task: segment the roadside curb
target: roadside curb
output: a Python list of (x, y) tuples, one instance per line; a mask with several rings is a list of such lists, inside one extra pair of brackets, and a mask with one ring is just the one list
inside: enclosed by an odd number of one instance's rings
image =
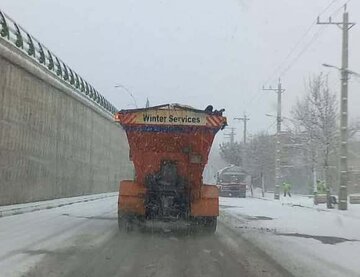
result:
[(118, 192), (107, 193), (95, 194), (83, 196), (79, 196), (68, 198), (63, 198), (50, 200), (46, 200), (37, 202), (29, 203), (19, 204), (4, 206), (0, 206), (0, 218), (15, 215), (21, 214), (28, 213), (41, 210), (56, 208), (83, 202), (88, 202), (110, 197), (114, 197), (118, 195)]
[[(310, 206), (304, 205), (297, 203), (285, 203), (280, 201), (279, 203), (282, 205), (284, 205), (292, 207), (297, 207), (309, 209), (313, 209), (313, 210), (329, 212), (329, 209), (317, 206)], [(275, 200), (271, 199), (260, 197), (255, 196), (251, 198), (253, 198), (266, 201), (273, 201)], [(306, 195), (305, 195), (305, 197), (310, 197)]]

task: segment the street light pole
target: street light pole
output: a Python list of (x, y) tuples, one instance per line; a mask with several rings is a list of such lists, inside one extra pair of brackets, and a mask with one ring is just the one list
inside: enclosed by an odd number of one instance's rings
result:
[(280, 198), (280, 183), (282, 178), (281, 173), (281, 143), (280, 139), (281, 133), (281, 123), (282, 119), (281, 114), (281, 94), (286, 90), (282, 88), (282, 85), (280, 79), (279, 80), (277, 88), (264, 88), (263, 86), (263, 90), (275, 91), (277, 94), (277, 125), (276, 142), (275, 173), (275, 184), (274, 199), (279, 200)]
[[(347, 208), (347, 182), (348, 178), (347, 171), (348, 173), (347, 155), (347, 151), (348, 127), (347, 98), (348, 93), (347, 88), (348, 83), (349, 75), (353, 75), (360, 78), (360, 74), (351, 70), (347, 69), (339, 68), (339, 67), (327, 64), (322, 64), (323, 66), (338, 69), (341, 73), (341, 103), (340, 126), (340, 164), (339, 181), (340, 185), (339, 192), (339, 209), (343, 210)], [(346, 97), (342, 94), (345, 93)], [(344, 175), (346, 176), (344, 180)], [(346, 185), (344, 188), (344, 183)]]
[[(354, 71), (348, 69), (344, 70), (347, 71), (348, 75), (352, 75), (358, 77), (358, 78), (360, 77), (360, 73), (358, 73)], [(334, 68), (340, 71), (342, 70), (342, 68), (332, 65), (324, 63), (322, 65), (325, 67)]]
[(341, 82), (340, 115), (340, 157), (339, 161), (340, 165), (339, 172), (339, 204), (338, 206), (339, 210), (347, 210), (347, 194), (348, 172), (348, 164), (347, 160), (348, 152), (348, 76), (349, 72), (348, 67), (348, 38), (349, 40), (348, 32), (356, 23), (349, 23), (349, 14), (346, 9), (346, 5), (344, 6), (343, 21), (341, 22), (333, 22), (330, 17), (328, 22), (320, 22), (318, 17), (317, 24), (335, 25), (339, 26), (342, 30), (342, 65), (340, 70), (341, 72)]
[(136, 100), (131, 91), (125, 86), (121, 84), (116, 85), (113, 87), (117, 88), (121, 88), (127, 92), (129, 94), (133, 101), (136, 108), (138, 108)]
[(340, 104), (341, 102), (340, 113), (340, 173), (339, 179), (340, 183), (339, 194), (339, 204), (338, 208), (341, 210), (347, 210), (347, 193), (348, 171), (348, 164), (347, 160), (348, 150), (348, 91), (348, 74), (347, 70), (348, 66), (348, 13), (344, 11), (343, 20), (343, 27), (342, 50), (342, 59), (341, 82), (341, 97)]

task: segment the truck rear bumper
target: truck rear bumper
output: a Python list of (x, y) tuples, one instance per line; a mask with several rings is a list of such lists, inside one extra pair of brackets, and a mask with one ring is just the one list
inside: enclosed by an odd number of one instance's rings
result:
[[(119, 214), (126, 215), (142, 216), (146, 216), (145, 198), (146, 192), (146, 188), (143, 186), (138, 184), (133, 181), (127, 180), (123, 180), (120, 184), (118, 204), (118, 208)], [(212, 185), (202, 185), (199, 198), (190, 203), (190, 212), (188, 213), (190, 217), (217, 217), (219, 214), (219, 191), (217, 187)]]
[(217, 187), (213, 185), (204, 185), (201, 187), (200, 198), (191, 203), (191, 216), (196, 217), (209, 217), (218, 216), (219, 214), (219, 191)]
[(132, 181), (128, 180), (123, 180), (125, 181), (121, 181), (119, 190), (118, 207), (119, 212), (126, 214), (137, 215), (141, 215), (145, 216), (145, 207), (144, 203), (146, 188)]
[(245, 185), (233, 184), (232, 185), (229, 184), (221, 186), (220, 192), (220, 196), (231, 197), (240, 197), (245, 198), (246, 196), (246, 187)]

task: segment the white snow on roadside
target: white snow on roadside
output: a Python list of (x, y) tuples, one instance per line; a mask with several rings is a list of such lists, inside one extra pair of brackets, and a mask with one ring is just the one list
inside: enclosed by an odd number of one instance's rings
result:
[[(349, 205), (349, 211), (340, 211), (336, 209), (327, 210), (325, 204), (315, 205), (310, 197), (296, 195), (278, 200), (274, 200), (272, 195), (267, 195), (262, 199), (258, 194), (257, 198), (220, 198), (221, 211), (226, 215), (230, 215), (229, 222), (245, 237), (256, 244), (296, 276), (360, 276), (359, 256), (360, 252), (360, 205)], [(335, 237), (353, 240), (334, 244), (328, 244), (312, 238), (279, 235), (282, 234), (298, 234), (302, 235)]]
[[(263, 200), (258, 194), (256, 198), (220, 198), (221, 210), (222, 215), (220, 221), (228, 224), (238, 231), (240, 235), (263, 250), (278, 263), (296, 276), (325, 277), (342, 276), (360, 276), (359, 256), (360, 252), (360, 205), (349, 205), (349, 211), (329, 210), (323, 205), (314, 206), (311, 198), (295, 195), (291, 198), (283, 198), (279, 201), (273, 199), (273, 195), (268, 194)], [(46, 255), (59, 255), (64, 248), (92, 247), (103, 242), (109, 237), (117, 233), (117, 198), (115, 194), (95, 200), (93, 198), (63, 199), (10, 206), (10, 210), (22, 209), (26, 211), (41, 206), (43, 210), (10, 216), (0, 217), (0, 276), (21, 276), (30, 268), (34, 266)], [(332, 244), (327, 244), (313, 238), (293, 237), (278, 234), (298, 234), (314, 236), (327, 236), (356, 240)], [(54, 209), (46, 209), (50, 203), (51, 207), (61, 206)], [(97, 218), (102, 220), (91, 220)]]
[(61, 198), (57, 199), (34, 202), (19, 204), (0, 206), (0, 217), (19, 214), (36, 211), (45, 209), (49, 209), (69, 205), (76, 203), (86, 202), (109, 197), (117, 196), (119, 192), (111, 192), (109, 193), (105, 193), (95, 194), (80, 196), (65, 198)]
[[(95, 196), (79, 197), (75, 199), (58, 199), (44, 202), (58, 208), (37, 210), (33, 212), (26, 212), (10, 216), (0, 217), (0, 276), (21, 276), (42, 259), (46, 254), (55, 254), (67, 247), (77, 247), (78, 240), (89, 240), (89, 247), (93, 247), (107, 239), (110, 236), (118, 231), (116, 222), (117, 218), (117, 195), (104, 194)], [(29, 204), (13, 205), (12, 207), (24, 208), (25, 212), (40, 203), (27, 203)], [(92, 217), (99, 218), (105, 220), (91, 220)], [(88, 229), (92, 230), (96, 230), (95, 235)]]

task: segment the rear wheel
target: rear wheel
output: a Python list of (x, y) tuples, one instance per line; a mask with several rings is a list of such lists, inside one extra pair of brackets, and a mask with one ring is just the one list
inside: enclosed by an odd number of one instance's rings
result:
[(120, 231), (125, 232), (129, 232), (133, 231), (134, 227), (134, 223), (131, 217), (130, 216), (122, 215), (118, 214), (118, 227)]
[(215, 233), (217, 225), (217, 217), (197, 217), (192, 219), (191, 230), (194, 232), (198, 233), (211, 234)]
[(217, 217), (206, 217), (205, 220), (203, 227), (204, 228), (204, 232), (211, 234), (215, 233), (217, 225)]

